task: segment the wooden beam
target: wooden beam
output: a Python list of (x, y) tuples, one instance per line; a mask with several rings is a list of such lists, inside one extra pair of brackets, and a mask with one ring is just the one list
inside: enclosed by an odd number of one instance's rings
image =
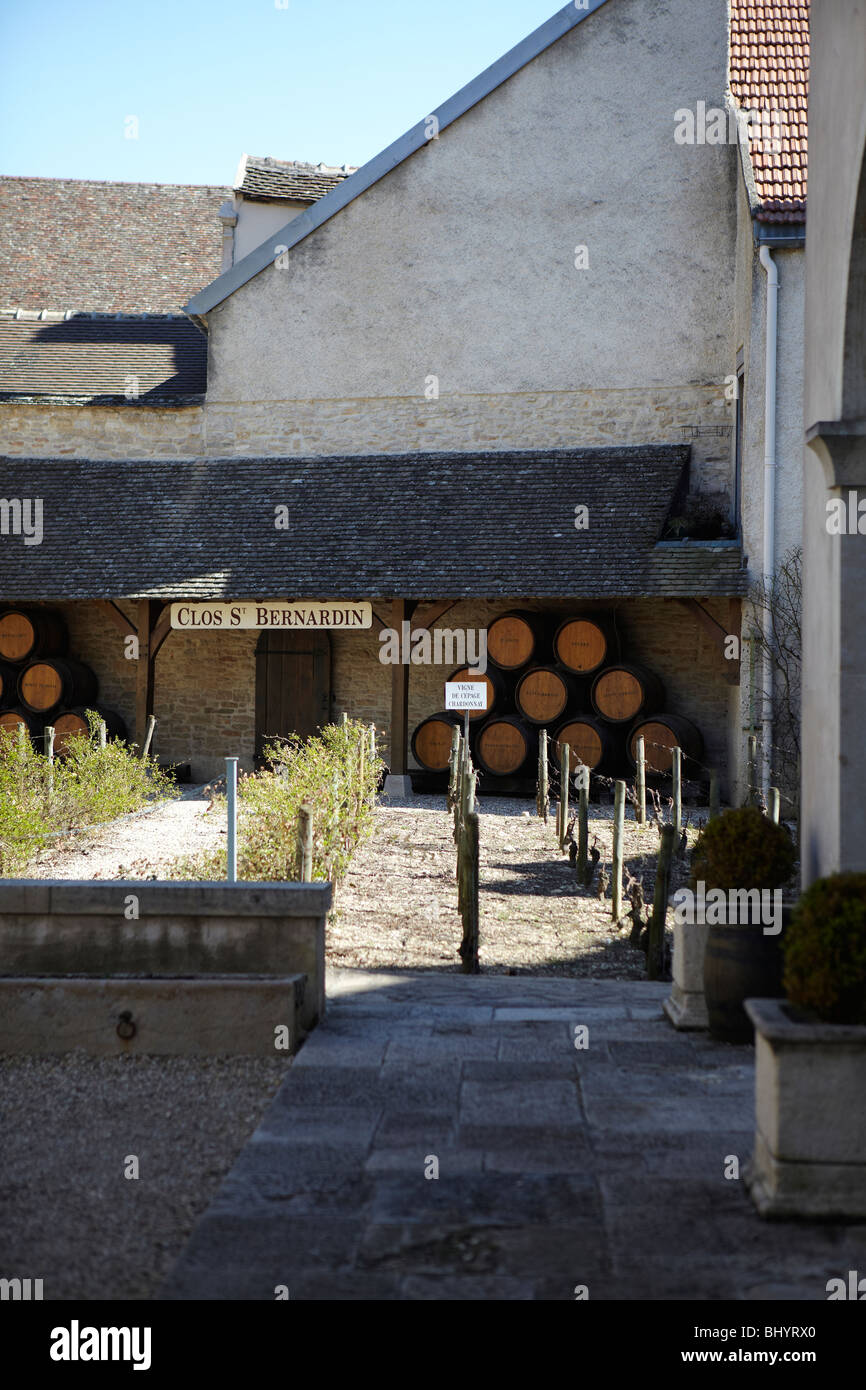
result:
[(429, 612), (424, 612), (420, 618), (416, 615), (413, 621), (413, 626), (418, 629), (428, 630), (446, 613), (455, 606), (458, 600), (445, 600), (429, 604)]
[(100, 600), (99, 605), (112, 624), (122, 632), (124, 636), (135, 634), (137, 630), (134, 624), (112, 600)]
[(159, 604), (152, 600), (145, 599), (138, 602), (138, 625), (137, 632), (139, 647), (138, 655), (136, 701), (136, 739), (140, 749), (144, 746), (149, 716), (153, 713), (154, 693), (154, 662), (152, 648), (152, 633), (159, 609)]
[(724, 679), (730, 684), (737, 686), (740, 682), (740, 664), (738, 659), (727, 657), (725, 653), (726, 639), (729, 635), (736, 635), (739, 641), (739, 627), (731, 634), (695, 599), (682, 597), (674, 600), (689, 611), (703, 628), (722, 658)]
[(151, 660), (155, 658), (162, 645), (173, 629), (170, 622), (171, 612), (171, 604), (166, 604), (160, 613), (152, 629), (151, 636)]
[[(392, 775), (408, 775), (408, 711), (409, 665), (401, 662), (392, 666), (390, 753), (390, 771)], [(392, 601), (390, 626), (397, 632), (399, 641), (402, 636), (402, 622), (411, 620), (416, 604), (412, 600), (396, 599)]]

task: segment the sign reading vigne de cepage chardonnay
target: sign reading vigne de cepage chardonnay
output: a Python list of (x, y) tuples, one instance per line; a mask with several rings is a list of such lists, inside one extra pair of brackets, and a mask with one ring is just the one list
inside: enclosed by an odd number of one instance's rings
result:
[(246, 630), (265, 629), (329, 629), (336, 630), (372, 628), (372, 605), (368, 602), (346, 602), (294, 601), (279, 599), (257, 602), (172, 603), (171, 608), (171, 628), (176, 629)]

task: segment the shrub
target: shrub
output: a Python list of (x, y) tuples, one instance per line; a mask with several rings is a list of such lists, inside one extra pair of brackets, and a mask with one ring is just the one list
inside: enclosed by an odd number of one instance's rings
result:
[(840, 873), (815, 881), (800, 898), (782, 942), (785, 964), (783, 982), (788, 999), (792, 1004), (814, 1013), (823, 1021), (840, 1024), (866, 1024), (866, 873)]
[(771, 822), (757, 807), (743, 807), (738, 809), (728, 809), (708, 823), (699, 836), (692, 854), (692, 888), (702, 879), (708, 889), (777, 889), (790, 879), (796, 863), (796, 851), (786, 827)]
[(150, 801), (176, 795), (172, 782), (153, 760), (141, 760), (136, 749), (116, 739), (100, 748), (97, 735), (99, 716), (88, 711), (91, 733), (69, 739), (62, 758), (56, 758), (52, 770), (46, 757), (34, 747), (29, 737), (20, 739), (9, 731), (0, 730), (0, 874), (7, 877), (23, 872), (34, 855), (56, 833), (106, 822), (141, 808)]
[[(239, 779), (238, 834), (238, 879), (261, 882), (296, 880), (300, 877), (297, 849), (298, 808), (305, 802), (313, 807), (313, 879), (339, 882), (358, 843), (371, 829), (382, 762), (368, 753), (369, 727), (357, 720), (325, 727), (319, 734), (304, 741), (297, 736), (268, 746), (265, 751), (269, 765), (262, 771)], [(226, 850), (222, 849), (178, 861), (170, 876), (187, 879), (217, 879), (226, 877)], [(360, 778), (360, 746), (365, 750), (363, 783)]]

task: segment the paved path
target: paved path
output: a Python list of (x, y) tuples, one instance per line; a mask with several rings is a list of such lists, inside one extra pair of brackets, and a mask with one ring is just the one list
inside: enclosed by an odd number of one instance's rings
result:
[[(660, 1005), (670, 986), (645, 983), (335, 971), (329, 976), (329, 1015), (302, 1048), (270, 1110), (242, 1153), (161, 1293), (165, 1299), (274, 1299), (276, 1286), (287, 1285), (291, 1299), (458, 1300), (568, 1299), (584, 1284), (590, 1299), (826, 1299), (826, 1280), (866, 1266), (866, 1227), (763, 1223), (754, 1212), (742, 1182), (723, 1176), (728, 1154), (747, 1160), (752, 1144), (753, 1085), (752, 1048), (714, 1044), (702, 1035), (679, 1035), (662, 1019)], [(587, 1049), (574, 1048), (576, 1025), (588, 1028)], [(425, 1178), (430, 1155), (438, 1158), (439, 1179)]]

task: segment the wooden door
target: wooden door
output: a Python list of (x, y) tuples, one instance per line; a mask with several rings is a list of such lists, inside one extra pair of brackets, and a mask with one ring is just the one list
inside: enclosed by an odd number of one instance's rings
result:
[(329, 634), (320, 632), (295, 632), (267, 631), (262, 633), (256, 649), (256, 757), (262, 757), (264, 744), (276, 737), (286, 737), (294, 732), (308, 738), (329, 721), (331, 690), (331, 651)]

